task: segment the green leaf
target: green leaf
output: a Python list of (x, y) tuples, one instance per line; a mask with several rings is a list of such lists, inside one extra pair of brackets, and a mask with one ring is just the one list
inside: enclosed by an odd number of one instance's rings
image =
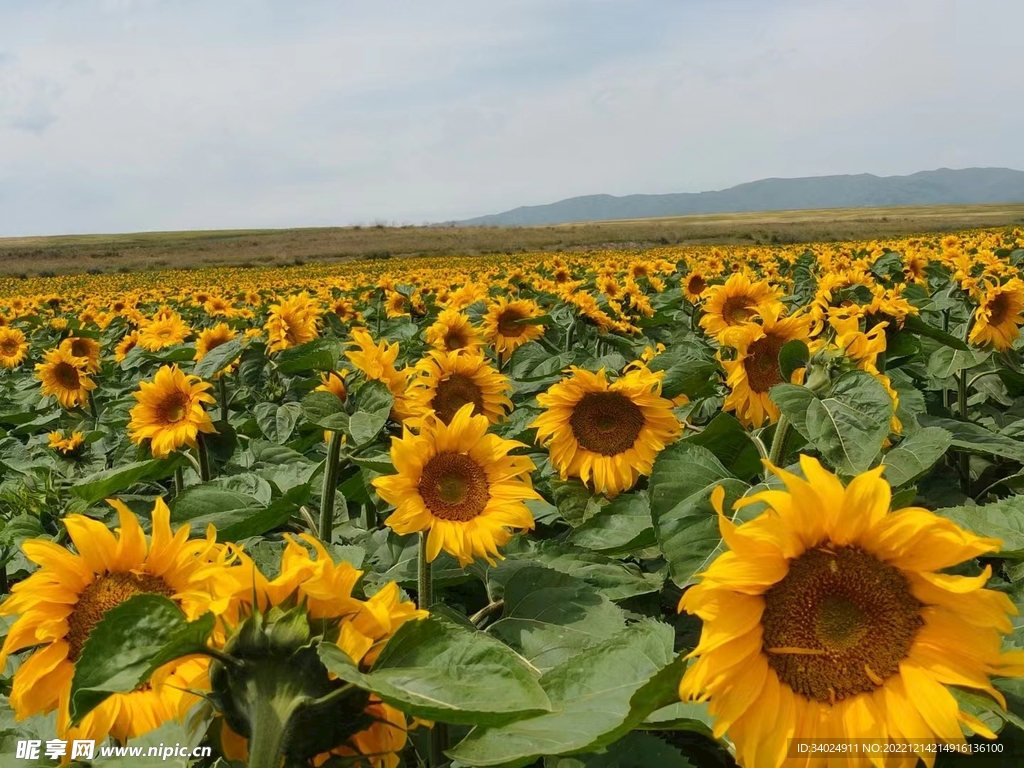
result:
[(545, 768), (693, 768), (693, 764), (676, 748), (665, 741), (650, 734), (634, 732), (627, 735), (610, 746), (607, 751), (599, 754), (588, 754), (569, 757), (546, 757), (544, 763)]
[(940, 342), (946, 346), (957, 350), (966, 351), (971, 349), (966, 343), (952, 335), (928, 324), (917, 315), (907, 315), (904, 321), (903, 328), (919, 335), (928, 337)]
[(800, 368), (806, 367), (810, 357), (809, 349), (806, 343), (798, 339), (792, 339), (784, 344), (779, 353), (779, 361), (780, 371), (784, 381), (791, 381), (793, 373)]
[(241, 355), (243, 349), (240, 338), (233, 338), (208, 351), (200, 361), (196, 363), (193, 373), (203, 379), (211, 379), (214, 375), (227, 367), (237, 358)]
[(544, 567), (530, 565), (517, 570), (505, 584), (503, 617), (488, 628), (489, 632), (523, 655), (534, 667), (544, 672), (618, 632), (625, 626), (625, 614), (621, 609), (581, 579)]
[(650, 619), (630, 626), (618, 634), (546, 673), (540, 680), (554, 707), (554, 711), (499, 727), (478, 727), (446, 754), (472, 766), (525, 766), (541, 755), (565, 755), (599, 750), (610, 745), (639, 725), (652, 712), (678, 699), (678, 685), (685, 662), (673, 653), (673, 629)]
[(747, 484), (733, 477), (709, 450), (684, 440), (662, 451), (656, 460), (650, 477), (648, 490), (653, 521), (659, 545), (668, 563), (673, 581), (682, 588), (693, 582), (695, 574), (708, 564), (721, 543), (717, 515), (710, 502), (711, 493), (719, 484), (726, 489), (726, 509), (748, 489)]
[(299, 485), (290, 489), (280, 498), (268, 505), (263, 504), (253, 496), (207, 484), (187, 488), (171, 502), (172, 521), (178, 523), (189, 522), (195, 532), (201, 532), (211, 523), (216, 527), (218, 541), (229, 542), (263, 534), (281, 526), (288, 521), (301, 505), (309, 500), (311, 491), (309, 485)]
[(603, 496), (596, 496), (578, 478), (571, 478), (564, 481), (557, 478), (552, 478), (550, 484), (554, 503), (563, 519), (573, 527), (578, 527), (594, 516), (599, 511), (606, 500)]
[(662, 396), (670, 399), (684, 393), (694, 400), (712, 394), (720, 371), (720, 365), (715, 361), (693, 354), (694, 344), (677, 344), (650, 360), (648, 368), (652, 371), (664, 371), (665, 375), (662, 381)]
[(327, 337), (314, 340), (305, 344), (282, 351), (276, 355), (275, 360), (278, 370), (284, 374), (307, 373), (314, 371), (335, 371), (343, 353), (344, 347), (341, 340), (333, 337)]
[(700, 432), (684, 433), (683, 441), (706, 448), (718, 458), (731, 474), (743, 480), (748, 480), (762, 471), (760, 455), (748, 432), (731, 413), (719, 412)]
[(90, 505), (112, 496), (136, 484), (165, 479), (171, 475), (183, 459), (180, 455), (174, 454), (165, 458), (134, 462), (89, 475), (80, 482), (70, 487), (70, 492)]
[(645, 494), (624, 494), (617, 497), (578, 527), (571, 531), (566, 541), (571, 544), (607, 554), (615, 554), (624, 553), (651, 546), (656, 542), (649, 504)]
[(806, 440), (810, 440), (806, 422), (807, 414), (812, 402), (817, 399), (814, 393), (805, 387), (792, 384), (780, 384), (771, 388), (769, 395), (770, 399), (778, 405), (782, 414), (786, 416), (795, 430)]
[(690, 731), (702, 734), (709, 738), (713, 738), (712, 722), (714, 718), (708, 711), (708, 704), (704, 702), (686, 702), (678, 701), (654, 712), (646, 718), (641, 727), (645, 730), (658, 731), (673, 730)]
[(538, 681), (539, 673), (509, 647), (492, 637), (439, 615), (404, 623), (391, 638), (369, 673), (361, 673), (354, 666), (346, 653), (335, 645), (321, 644), (318, 648), (322, 662), (338, 677), (375, 693), (384, 701), (412, 715), (426, 719), (464, 725), (496, 725), (550, 710), (551, 704)]
[(339, 398), (330, 392), (322, 391), (313, 391), (303, 398), (301, 405), (302, 414), (307, 421), (326, 430), (347, 432), (349, 424), (349, 417), (345, 410), (345, 405)]
[(216, 623), (211, 612), (190, 623), (179, 607), (168, 598), (158, 594), (138, 594), (106, 612), (90, 632), (75, 666), (70, 695), (70, 713), (73, 724), (78, 724), (84, 716), (114, 693), (128, 693), (144, 683), (157, 668), (173, 660), (202, 651)]
[(1001, 555), (1006, 558), (1017, 559), (1024, 559), (1024, 496), (1012, 496), (993, 503), (982, 505), (949, 507), (936, 510), (936, 514), (949, 519), (980, 536), (994, 537), (1002, 540)]
[(939, 427), (946, 430), (952, 435), (951, 447), (963, 451), (1001, 456), (1024, 464), (1024, 443), (1009, 437), (995, 433), (978, 424), (922, 414), (917, 417), (921, 427)]
[(854, 476), (869, 469), (877, 457), (888, 434), (893, 410), (890, 397), (880, 382), (868, 373), (857, 370), (842, 375), (834, 383), (828, 397), (822, 400), (815, 399), (810, 402), (806, 416), (805, 426), (808, 440), (841, 475)]
[(937, 427), (926, 427), (907, 437), (897, 446), (887, 452), (881, 463), (886, 466), (884, 478), (895, 488), (910, 484), (928, 472), (934, 464), (944, 456), (952, 441), (952, 435), (944, 429)]
[(965, 350), (959, 350), (948, 347), (940, 347), (929, 358), (927, 367), (929, 374), (940, 380), (950, 377), (961, 371), (973, 368), (981, 364), (990, 356), (991, 352), (971, 349)]
[(253, 410), (253, 414), (261, 431), (269, 440), (282, 445), (288, 442), (302, 412), (302, 406), (295, 402), (289, 402), (278, 406), (274, 403), (264, 402), (257, 405)]

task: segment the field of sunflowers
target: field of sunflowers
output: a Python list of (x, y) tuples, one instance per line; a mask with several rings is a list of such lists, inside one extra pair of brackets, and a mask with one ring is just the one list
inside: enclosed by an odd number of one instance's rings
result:
[(348, 264), (0, 280), (0, 765), (153, 767), (530, 766), (557, 768), (849, 766), (1020, 765), (1024, 754), (1024, 530), (1024, 230), (990, 230), (887, 241), (771, 247), (697, 247), (354, 262)]

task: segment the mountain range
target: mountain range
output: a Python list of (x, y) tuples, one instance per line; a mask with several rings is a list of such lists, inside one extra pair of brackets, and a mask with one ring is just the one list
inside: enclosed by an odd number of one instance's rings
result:
[(957, 205), (1024, 202), (1024, 172), (1005, 168), (978, 168), (956, 169), (942, 168), (908, 175), (879, 177), (871, 174), (843, 175), (797, 178), (768, 178), (717, 191), (668, 194), (637, 194), (617, 197), (603, 194), (574, 197), (546, 205), (524, 206), (500, 213), (454, 222), (463, 226), (523, 226), (720, 213), (814, 209), (934, 205)]

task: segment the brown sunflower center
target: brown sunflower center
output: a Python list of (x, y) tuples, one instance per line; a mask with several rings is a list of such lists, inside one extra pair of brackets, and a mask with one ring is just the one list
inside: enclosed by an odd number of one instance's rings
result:
[(1005, 322), (1012, 312), (1012, 304), (1010, 295), (1005, 292), (1000, 292), (988, 304), (989, 313), (988, 325), (997, 326)]
[(809, 699), (832, 703), (859, 694), (873, 691), (898, 670), (923, 622), (920, 613), (922, 605), (912, 594), (906, 577), (897, 569), (856, 547), (846, 547), (810, 549), (791, 563), (788, 575), (765, 594), (763, 646), (770, 665), (785, 684)]
[(418, 490), (429, 511), (436, 517), (448, 521), (468, 522), (482, 513), (490, 497), (486, 471), (468, 455), (446, 451), (433, 457), (423, 468)]
[(689, 279), (687, 285), (687, 289), (691, 295), (699, 295), (706, 289), (706, 282), (701, 275), (692, 275)]
[(471, 377), (457, 373), (453, 373), (446, 379), (439, 382), (431, 402), (431, 406), (442, 421), (448, 425), (461, 407), (469, 403), (474, 404), (473, 416), (483, 412), (483, 392)]
[(749, 296), (730, 296), (724, 302), (722, 308), (722, 316), (724, 321), (730, 325), (736, 325), (741, 324), (746, 321), (755, 314), (756, 303)]
[(61, 389), (70, 390), (77, 390), (80, 385), (79, 370), (73, 365), (66, 362), (59, 362), (53, 368), (53, 376), (55, 381)]
[(512, 308), (507, 308), (498, 316), (497, 323), (498, 333), (504, 337), (511, 337), (516, 338), (524, 335), (527, 331), (527, 325), (521, 323), (518, 321), (525, 319), (525, 315), (520, 311)]
[(90, 349), (88, 343), (82, 339), (75, 339), (72, 343), (70, 348), (71, 354), (77, 357), (88, 357), (90, 353)]
[(20, 348), (20, 346), (16, 340), (9, 338), (7, 338), (0, 341), (0, 355), (9, 356), (13, 356), (17, 354)]
[(157, 412), (159, 420), (164, 424), (173, 424), (181, 421), (186, 417), (191, 406), (191, 399), (187, 393), (180, 391), (174, 391), (169, 393), (161, 400), (157, 406)]
[(626, 396), (617, 392), (592, 392), (584, 395), (574, 408), (569, 424), (578, 443), (587, 450), (607, 456), (617, 455), (633, 447), (645, 423), (642, 410)]
[(117, 573), (108, 573), (98, 577), (82, 592), (74, 609), (67, 619), (68, 627), (66, 638), (69, 645), (68, 659), (73, 662), (79, 657), (84, 644), (93, 628), (103, 617), (106, 612), (138, 594), (156, 594), (171, 597), (176, 591), (160, 577), (147, 574)]
[(464, 328), (449, 328), (446, 333), (444, 340), (445, 347), (447, 351), (453, 351), (464, 348), (468, 345), (468, 339)]
[(764, 337), (753, 342), (748, 348), (747, 356), (743, 360), (743, 364), (747, 377), (749, 386), (752, 391), (759, 394), (768, 392), (773, 386), (784, 382), (779, 365), (779, 354), (786, 340), (773, 334), (769, 334)]

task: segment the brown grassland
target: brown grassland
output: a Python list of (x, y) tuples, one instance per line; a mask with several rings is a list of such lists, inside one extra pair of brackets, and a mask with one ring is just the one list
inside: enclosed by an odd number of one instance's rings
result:
[(126, 272), (223, 266), (281, 266), (363, 259), (609, 248), (642, 248), (660, 245), (712, 244), (780, 244), (804, 242), (831, 242), (1024, 224), (1024, 204), (993, 204), (989, 205), (840, 209), (699, 215), (529, 227), (393, 226), (384, 225), (274, 230), (231, 230), (8, 238), (0, 238), (0, 275), (30, 276), (81, 273)]

